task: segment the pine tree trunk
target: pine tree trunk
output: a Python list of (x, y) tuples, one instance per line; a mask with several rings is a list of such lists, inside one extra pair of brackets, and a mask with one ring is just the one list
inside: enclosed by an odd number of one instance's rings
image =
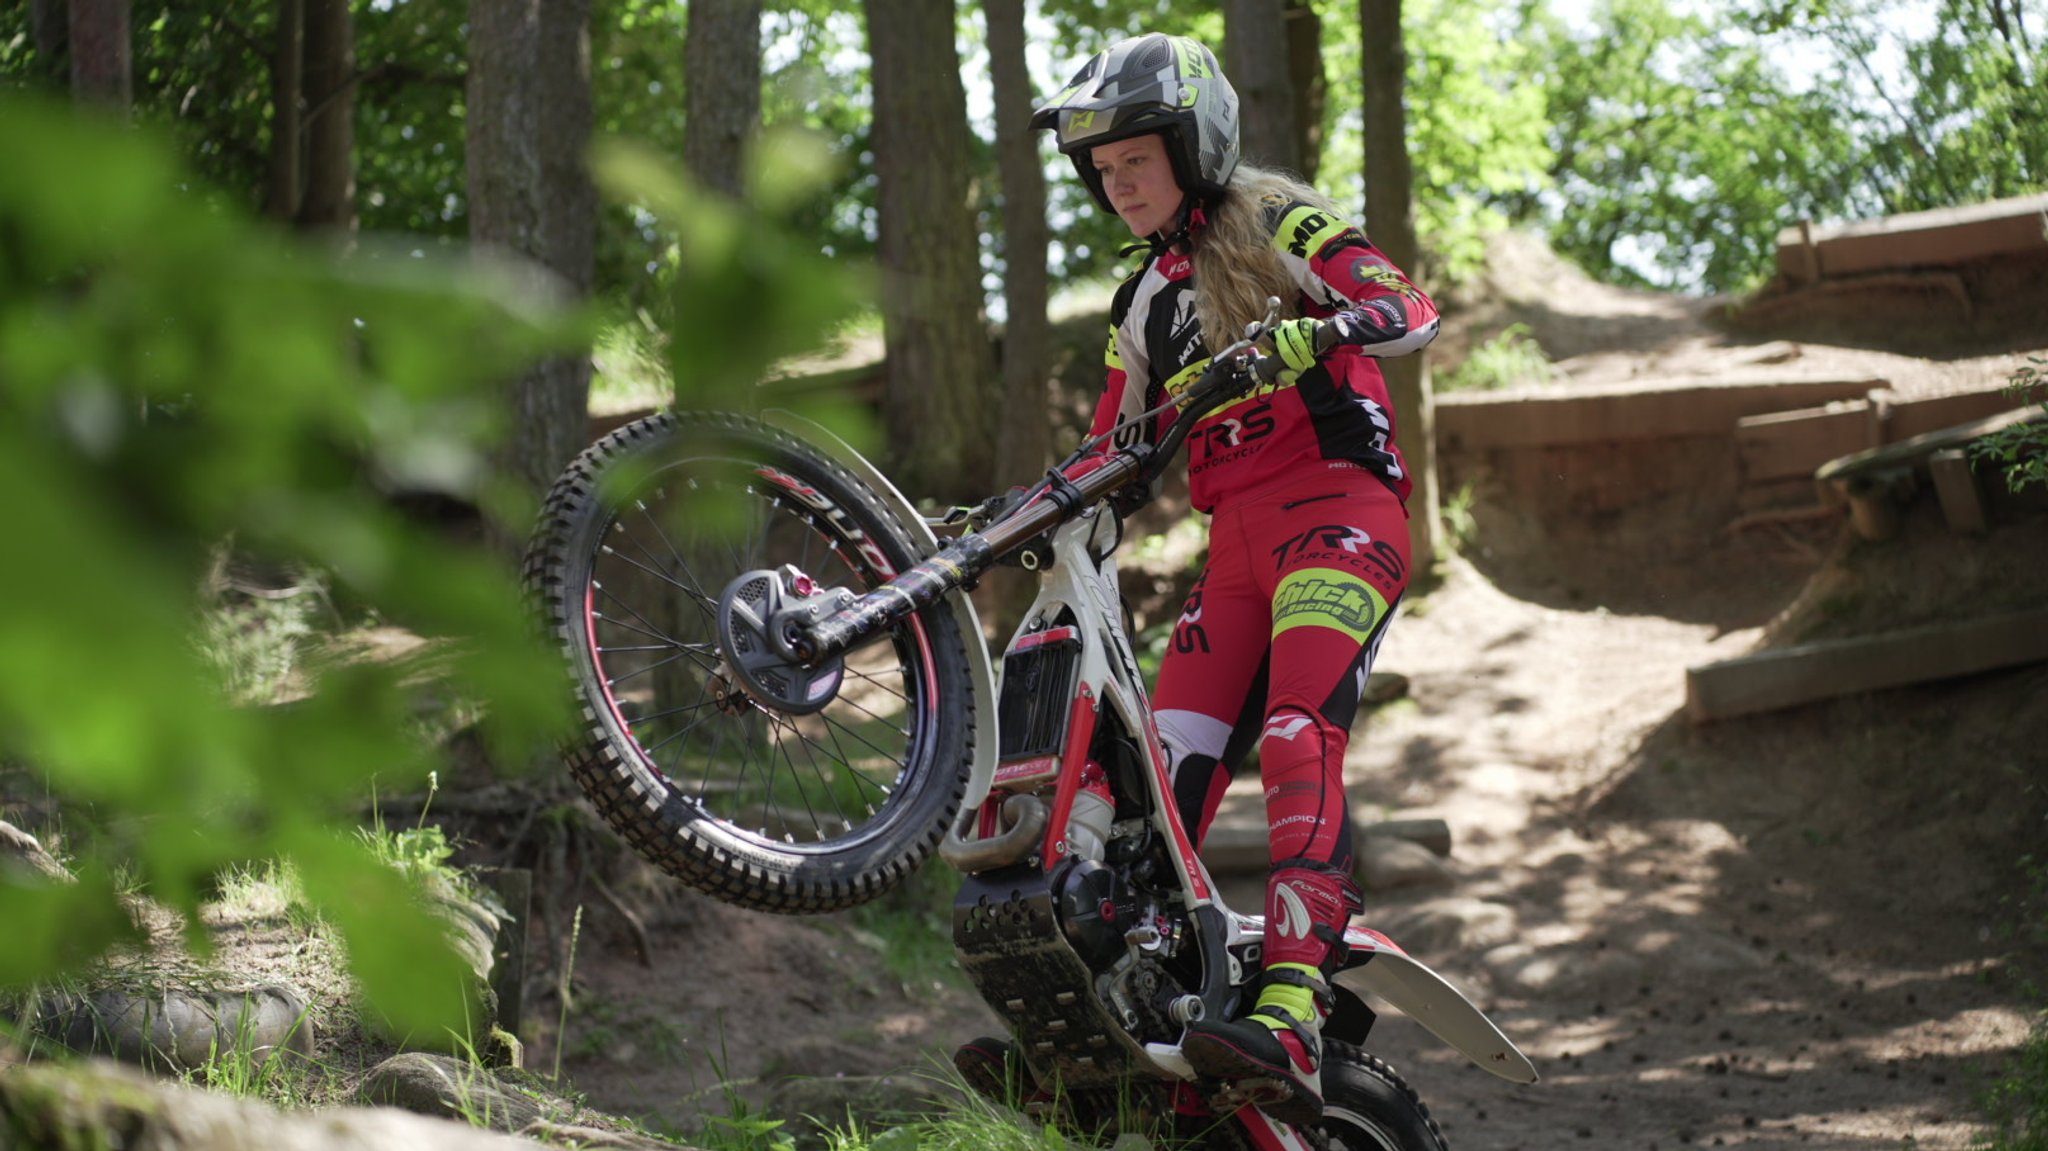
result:
[(69, 82), (69, 16), (66, 0), (31, 0), (30, 15), (32, 41), (35, 49), (37, 64), (35, 75), (38, 82), (57, 88)]
[(745, 149), (758, 130), (761, 112), (761, 0), (693, 0), (689, 8), (685, 50), (685, 112), (684, 161), (688, 171), (707, 187), (737, 198), (743, 193)]
[(306, 157), (297, 222), (304, 228), (352, 230), (355, 224), (353, 162), (353, 114), (356, 77), (353, 29), (348, 0), (304, 0), (304, 55), (303, 94), (307, 109), (303, 125)]
[(1027, 66), (1023, 0), (984, 0), (995, 111), (996, 150), (1001, 187), (1006, 319), (1002, 349), (1002, 434), (997, 443), (997, 483), (1029, 482), (1050, 463), (1049, 348), (1046, 189), (1037, 136), (1028, 126), (1033, 104), (1032, 84)]
[[(467, 169), (470, 233), (473, 244), (530, 261), (572, 299), (588, 295), (594, 278), (596, 192), (584, 162), (594, 121), (590, 76), (588, 32), (589, 0), (470, 0), (470, 70), (467, 85)], [(511, 427), (498, 453), (501, 470), (537, 499), (588, 440), (589, 356), (571, 355), (540, 363), (508, 386), (505, 397)], [(502, 525), (504, 546), (516, 551), (524, 524)]]
[(1293, 94), (1295, 145), (1299, 175), (1313, 183), (1318, 172), (1325, 134), (1323, 121), (1327, 99), (1327, 79), (1323, 64), (1322, 27), (1318, 16), (1308, 0), (1290, 0), (1285, 16), (1288, 68)]
[(1300, 139), (1297, 130), (1294, 86), (1288, 71), (1290, 61), (1286, 23), (1287, 0), (1226, 0), (1224, 6), (1227, 34), (1224, 68), (1240, 100), (1241, 154), (1249, 163), (1299, 172), (1301, 168)]
[(920, 0), (866, 0), (874, 110), (873, 148), (877, 173), (886, 369), (883, 410), (896, 476), (910, 496), (964, 502), (987, 494), (993, 482), (996, 388), (993, 359), (982, 315), (978, 231), (969, 195), (971, 145), (951, 7)]
[[(1402, 40), (1400, 0), (1360, 0), (1360, 26), (1363, 47), (1364, 145), (1367, 232), (1373, 241), (1394, 263), (1427, 290), (1412, 215), (1413, 172), (1407, 148), (1404, 97), (1406, 57)], [(1414, 481), (1410, 504), (1414, 554), (1412, 571), (1428, 573), (1441, 546), (1432, 394), (1426, 352), (1380, 361), (1396, 410), (1397, 440)]]
[(132, 56), (129, 0), (70, 0), (68, 24), (73, 96), (79, 103), (98, 106), (125, 115), (132, 105)]
[(277, 27), (272, 59), (272, 110), (268, 181), (263, 214), (270, 219), (286, 223), (295, 218), (301, 198), (304, 23), (303, 0), (277, 0)]

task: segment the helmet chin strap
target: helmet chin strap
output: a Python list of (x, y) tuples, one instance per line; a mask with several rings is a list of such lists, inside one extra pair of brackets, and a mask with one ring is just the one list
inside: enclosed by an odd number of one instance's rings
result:
[(1188, 241), (1193, 233), (1207, 222), (1202, 204), (1191, 194), (1184, 193), (1181, 203), (1176, 210), (1171, 230), (1163, 229), (1122, 249), (1119, 255), (1129, 255), (1142, 250), (1149, 250), (1155, 258)]

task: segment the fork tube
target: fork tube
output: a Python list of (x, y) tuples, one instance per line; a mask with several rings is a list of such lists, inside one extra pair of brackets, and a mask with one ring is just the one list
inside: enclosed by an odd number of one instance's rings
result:
[(783, 638), (791, 652), (808, 666), (844, 653), (859, 643), (941, 599), (955, 589), (972, 584), (996, 560), (1124, 486), (1138, 472), (1147, 453), (1127, 451), (1060, 490), (1051, 490), (1020, 511), (981, 532), (964, 536), (936, 554), (834, 612), (815, 621), (795, 624)]

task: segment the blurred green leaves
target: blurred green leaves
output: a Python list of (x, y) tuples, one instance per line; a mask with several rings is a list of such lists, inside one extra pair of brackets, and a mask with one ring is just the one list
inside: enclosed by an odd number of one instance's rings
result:
[(734, 201), (698, 187), (685, 173), (648, 147), (614, 136), (594, 148), (593, 170), (601, 190), (610, 198), (648, 211), (671, 242), (663, 261), (668, 362), (677, 407), (748, 411), (770, 403), (792, 402), (864, 450), (874, 442), (872, 419), (838, 397), (816, 395), (795, 397), (755, 387), (775, 363), (792, 354), (815, 349), (872, 300), (874, 277), (852, 261), (823, 254), (796, 230), (795, 221), (803, 208), (826, 190), (838, 167), (828, 146), (819, 135), (800, 129), (769, 129), (751, 151), (746, 200)]
[(77, 886), (0, 885), (0, 920), (11, 927), (0, 983), (21, 984), (71, 967), (117, 937), (122, 921), (105, 875), (118, 865), (150, 896), (189, 915), (220, 869), (248, 859), (285, 855), (302, 865), (313, 897), (341, 928), (367, 995), (406, 1027), (461, 1026), (461, 1006), (420, 950), (434, 928), (336, 827), (378, 780), (410, 787), (435, 766), (434, 751), (417, 737), (417, 667), (366, 663), (322, 669), (314, 695), (288, 707), (236, 708), (193, 643), (198, 591), (215, 547), (332, 572), (337, 594), (436, 641), (435, 691), (476, 703), (496, 747), (550, 739), (564, 718), (557, 670), (532, 636), (512, 574), (486, 554), (456, 546), (403, 519), (387, 497), (400, 486), (474, 498), (488, 485), (484, 454), (497, 382), (568, 337), (527, 302), (449, 262), (371, 247), (346, 258), (288, 241), (221, 208), (150, 138), (9, 97), (0, 101), (0, 129), (14, 158), (0, 172), (0, 525), (12, 557), (0, 572), (0, 751), (37, 771), (67, 810), (92, 813)]

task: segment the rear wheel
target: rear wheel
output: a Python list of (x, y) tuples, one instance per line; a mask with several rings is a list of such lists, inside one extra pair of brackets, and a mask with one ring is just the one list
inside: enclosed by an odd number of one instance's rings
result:
[(920, 559), (913, 537), (866, 485), (818, 449), (767, 425), (736, 416), (662, 413), (624, 426), (588, 449), (570, 465), (548, 496), (524, 564), (527, 588), (563, 656), (584, 720), (581, 736), (566, 751), (575, 778), (606, 820), (643, 855), (679, 879), (728, 903), (772, 912), (822, 912), (864, 903), (907, 875), (928, 857), (959, 811), (972, 761), (973, 707), (966, 650), (954, 617), (942, 607), (915, 614), (875, 642), (847, 653), (834, 698), (802, 714), (786, 714), (746, 694), (719, 650), (717, 615), (721, 593), (742, 572), (791, 564), (823, 585), (867, 592)]

